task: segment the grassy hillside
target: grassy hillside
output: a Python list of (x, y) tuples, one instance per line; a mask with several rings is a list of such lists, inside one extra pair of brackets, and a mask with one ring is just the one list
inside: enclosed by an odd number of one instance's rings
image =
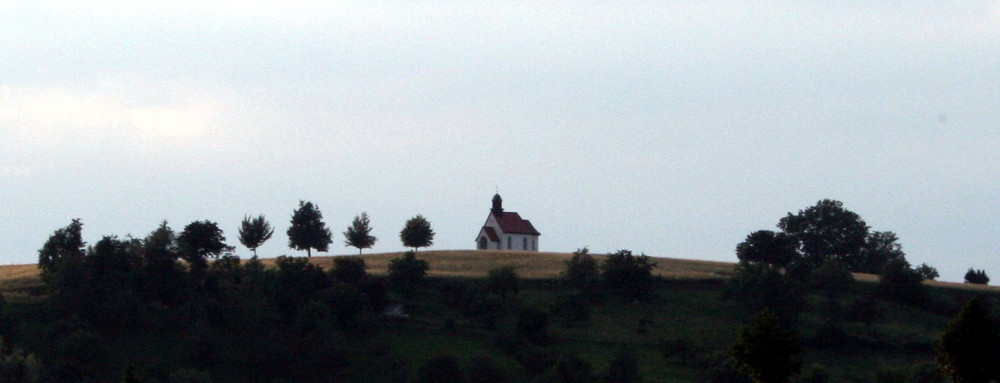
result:
[[(640, 303), (610, 297), (592, 304), (590, 320), (582, 325), (565, 325), (554, 319), (548, 329), (553, 340), (547, 349), (555, 353), (572, 352), (589, 362), (597, 373), (605, 369), (618, 348), (627, 347), (637, 350), (641, 371), (647, 382), (693, 382), (706, 366), (664, 359), (658, 350), (662, 340), (689, 339), (701, 357), (726, 352), (749, 315), (737, 303), (721, 300), (725, 280), (733, 274), (734, 263), (657, 258), (654, 273), (661, 277), (653, 300)], [(386, 353), (398, 356), (402, 369), (413, 372), (437, 354), (455, 355), (466, 366), (475, 355), (488, 355), (519, 379), (527, 379), (516, 358), (501, 351), (503, 334), (514, 326), (516, 315), (508, 314), (493, 330), (468, 316), (460, 306), (449, 302), (448, 281), (459, 281), (475, 291), (490, 269), (513, 265), (524, 282), (514, 301), (518, 307), (539, 307), (555, 314), (557, 303), (565, 296), (567, 288), (556, 282), (572, 254), (489, 251), (421, 251), (416, 257), (429, 262), (431, 285), (409, 297), (394, 295), (393, 299), (405, 302), (409, 317), (384, 321), (371, 339), (345, 339), (342, 343), (358, 348), (387, 347)], [(884, 319), (876, 323), (871, 330), (861, 323), (843, 320), (838, 325), (851, 341), (839, 346), (822, 337), (828, 319), (820, 313), (821, 297), (808, 295), (810, 308), (801, 314), (798, 329), (806, 344), (805, 365), (818, 364), (830, 372), (832, 382), (874, 382), (874, 372), (888, 368), (906, 368), (934, 362), (933, 346), (962, 302), (974, 295), (998, 292), (996, 287), (930, 282), (938, 306), (929, 309), (883, 303)], [(140, 372), (184, 362), (189, 332), (184, 326), (170, 330), (137, 329), (127, 333), (105, 334), (113, 360), (138, 366)], [(35, 265), (0, 266), (0, 289), (25, 322), (21, 331), (25, 349), (46, 355), (45, 335), (55, 331), (57, 326), (41, 323), (48, 313), (41, 305), (45, 298), (37, 294), (43, 290)], [(243, 364), (223, 362), (211, 370), (216, 381), (271, 381), (250, 374)], [(388, 263), (400, 253), (364, 254), (370, 275), (386, 275)], [(246, 356), (239, 343), (254, 339), (235, 337), (233, 342), (223, 342), (224, 336), (219, 334), (218, 354)], [(854, 295), (844, 298), (845, 306), (862, 294), (875, 292), (876, 283), (860, 283)], [(316, 257), (310, 260), (329, 271), (335, 257)], [(855, 274), (860, 282), (878, 281), (874, 275)], [(345, 376), (343, 381), (362, 381), (361, 376)], [(274, 259), (264, 259), (265, 265), (274, 266)], [(267, 347), (250, 343), (247, 347)]]

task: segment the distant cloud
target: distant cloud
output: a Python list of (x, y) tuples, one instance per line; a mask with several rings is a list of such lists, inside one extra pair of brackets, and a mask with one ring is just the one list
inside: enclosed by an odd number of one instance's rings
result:
[(211, 130), (214, 108), (211, 102), (191, 100), (140, 105), (121, 94), (102, 90), (90, 91), (76, 91), (53, 88), (0, 88), (0, 124), (11, 128), (16, 140), (24, 144), (34, 144), (43, 142), (113, 137), (117, 140), (138, 140), (142, 142), (163, 139), (193, 139), (204, 135)]

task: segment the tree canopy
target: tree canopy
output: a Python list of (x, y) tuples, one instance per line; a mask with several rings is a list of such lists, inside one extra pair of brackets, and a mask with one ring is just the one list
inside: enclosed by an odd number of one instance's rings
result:
[(370, 248), (377, 242), (377, 238), (371, 234), (372, 229), (368, 215), (364, 211), (361, 214), (356, 216), (351, 224), (344, 233), (346, 246), (358, 248), (360, 255), (363, 249)]
[(181, 251), (182, 257), (189, 263), (193, 270), (201, 270), (206, 266), (207, 258), (218, 258), (221, 253), (227, 251), (231, 251), (232, 247), (228, 246), (225, 242), (226, 239), (222, 231), (215, 222), (206, 220), (202, 221), (195, 221), (187, 225), (177, 238), (177, 242)]
[(777, 268), (785, 268), (799, 257), (797, 249), (797, 243), (795, 239), (784, 233), (767, 230), (759, 230), (748, 235), (744, 242), (740, 243), (736, 249), (738, 259), (742, 262), (761, 262)]
[(852, 270), (859, 270), (863, 264), (862, 253), (865, 247), (868, 236), (868, 226), (858, 214), (844, 208), (842, 202), (828, 199), (820, 201), (815, 205), (800, 211), (794, 215), (790, 213), (779, 221), (778, 227), (798, 242), (803, 255), (811, 261), (814, 265), (818, 265), (828, 259), (833, 258), (841, 260)]
[(256, 249), (273, 236), (274, 230), (264, 216), (262, 215), (252, 218), (246, 215), (242, 223), (239, 232), (239, 239), (241, 243), (253, 252), (256, 257)]
[(289, 247), (298, 250), (307, 250), (307, 256), (311, 257), (311, 250), (314, 249), (321, 252), (326, 252), (330, 243), (332, 243), (332, 234), (323, 221), (323, 216), (318, 207), (311, 202), (300, 201), (299, 208), (294, 211), (291, 220), (291, 224), (287, 231), (289, 239)]
[(39, 251), (39, 257), (38, 266), (42, 271), (42, 275), (43, 279), (50, 281), (53, 275), (57, 272), (60, 265), (66, 258), (82, 258), (84, 255), (84, 247), (86, 244), (82, 239), (82, 223), (80, 219), (73, 219), (69, 225), (54, 232)]
[(745, 327), (739, 331), (738, 339), (732, 348), (731, 353), (738, 369), (747, 375), (756, 383), (784, 383), (789, 381), (791, 375), (798, 372), (801, 368), (801, 355), (802, 351), (798, 336), (795, 332), (783, 328), (778, 317), (769, 310), (765, 310), (753, 318), (749, 326)]
[(964, 305), (961, 312), (953, 319), (938, 345), (938, 365), (957, 383), (985, 383), (1000, 377), (1000, 371), (997, 367), (996, 361), (1000, 358), (1000, 333), (994, 320), (989, 314), (979, 299), (972, 299)]
[(427, 247), (433, 245), (433, 239), (435, 234), (431, 227), (430, 222), (421, 215), (417, 215), (407, 221), (400, 233), (400, 238), (404, 246), (411, 247), (415, 250), (421, 247)]

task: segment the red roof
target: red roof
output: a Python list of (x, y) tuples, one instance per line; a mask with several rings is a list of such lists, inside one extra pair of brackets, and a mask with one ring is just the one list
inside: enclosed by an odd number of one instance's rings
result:
[(483, 229), (485, 232), (488, 238), (491, 242), (499, 242), (499, 237), (496, 232), (493, 228), (488, 226), (484, 226)]
[(494, 214), (494, 216), (499, 225), (500, 229), (505, 233), (512, 234), (521, 234), (540, 235), (540, 234), (529, 221), (521, 218), (517, 212), (503, 212), (499, 214)]

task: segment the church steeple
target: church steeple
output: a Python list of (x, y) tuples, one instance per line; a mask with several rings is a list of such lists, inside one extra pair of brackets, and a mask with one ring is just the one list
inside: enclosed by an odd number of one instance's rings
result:
[(502, 199), (498, 193), (496, 194), (495, 194), (492, 200), (492, 204), (491, 213), (498, 215), (503, 213), (502, 203)]

